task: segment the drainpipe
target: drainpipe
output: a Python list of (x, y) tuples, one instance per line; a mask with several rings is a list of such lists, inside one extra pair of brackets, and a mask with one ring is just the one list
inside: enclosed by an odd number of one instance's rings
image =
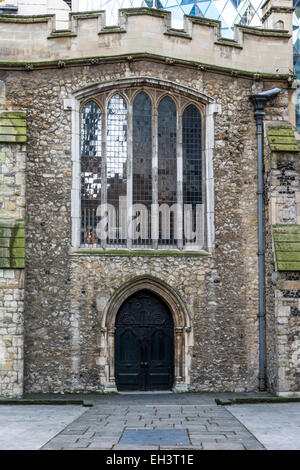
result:
[(259, 274), (259, 312), (258, 316), (259, 320), (259, 390), (263, 392), (266, 388), (265, 365), (265, 333), (264, 329), (265, 317), (265, 297), (264, 286), (265, 282), (264, 273), (264, 220), (263, 216), (264, 206), (264, 191), (263, 168), (263, 117), (265, 113), (264, 109), (267, 101), (278, 95), (280, 88), (274, 88), (257, 94), (250, 95), (250, 99), (253, 103), (254, 107), (254, 116), (256, 120), (257, 134), (257, 168), (258, 188), (257, 192), (258, 196), (258, 252)]

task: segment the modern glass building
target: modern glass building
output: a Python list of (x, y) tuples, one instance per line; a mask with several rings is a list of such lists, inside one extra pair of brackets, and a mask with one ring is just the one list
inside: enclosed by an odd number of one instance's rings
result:
[(172, 26), (182, 28), (184, 14), (189, 15), (219, 20), (222, 24), (222, 35), (226, 37), (232, 37), (234, 24), (243, 24), (258, 27), (262, 24), (260, 20), (261, 14), (260, 9), (265, 0), (79, 0), (80, 11), (85, 6), (89, 9), (106, 9), (107, 21), (110, 24), (118, 22), (118, 8), (129, 8), (145, 6), (155, 8), (167, 10), (172, 13)]

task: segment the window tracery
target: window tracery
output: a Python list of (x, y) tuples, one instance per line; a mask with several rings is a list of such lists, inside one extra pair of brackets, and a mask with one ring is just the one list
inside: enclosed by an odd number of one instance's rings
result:
[(81, 247), (122, 248), (174, 249), (194, 248), (199, 249), (203, 248), (203, 203), (202, 112), (201, 105), (181, 96), (142, 88), (102, 93), (81, 105)]

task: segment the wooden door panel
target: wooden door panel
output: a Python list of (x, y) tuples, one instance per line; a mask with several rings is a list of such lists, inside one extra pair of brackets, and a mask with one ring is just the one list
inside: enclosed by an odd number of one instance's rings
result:
[(174, 332), (172, 316), (167, 306), (159, 297), (146, 291), (142, 291), (128, 298), (121, 307), (116, 319), (115, 352), (116, 383), (119, 390), (166, 390), (172, 388), (174, 377)]

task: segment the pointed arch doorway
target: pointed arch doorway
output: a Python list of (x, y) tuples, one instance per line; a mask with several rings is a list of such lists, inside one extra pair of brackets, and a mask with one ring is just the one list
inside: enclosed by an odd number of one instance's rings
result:
[(171, 390), (174, 383), (174, 327), (172, 315), (167, 305), (161, 298), (151, 291), (144, 289), (133, 294), (124, 301), (117, 314), (115, 326), (115, 375), (117, 390), (122, 391), (140, 391), (163, 390)]
[(102, 315), (102, 324), (100, 344), (106, 364), (104, 368), (104, 378), (103, 389), (104, 393), (117, 392), (115, 367), (117, 362), (115, 357), (116, 351), (115, 343), (116, 337), (116, 323), (118, 314), (121, 310), (127, 299), (142, 291), (146, 291), (162, 301), (171, 314), (173, 323), (173, 359), (174, 363), (173, 382), (172, 390), (175, 392), (183, 392), (188, 391), (190, 379), (190, 365), (191, 361), (190, 350), (190, 346), (193, 341), (193, 331), (189, 314), (179, 295), (173, 288), (154, 276), (146, 275), (140, 275), (135, 277), (121, 285), (110, 298)]

